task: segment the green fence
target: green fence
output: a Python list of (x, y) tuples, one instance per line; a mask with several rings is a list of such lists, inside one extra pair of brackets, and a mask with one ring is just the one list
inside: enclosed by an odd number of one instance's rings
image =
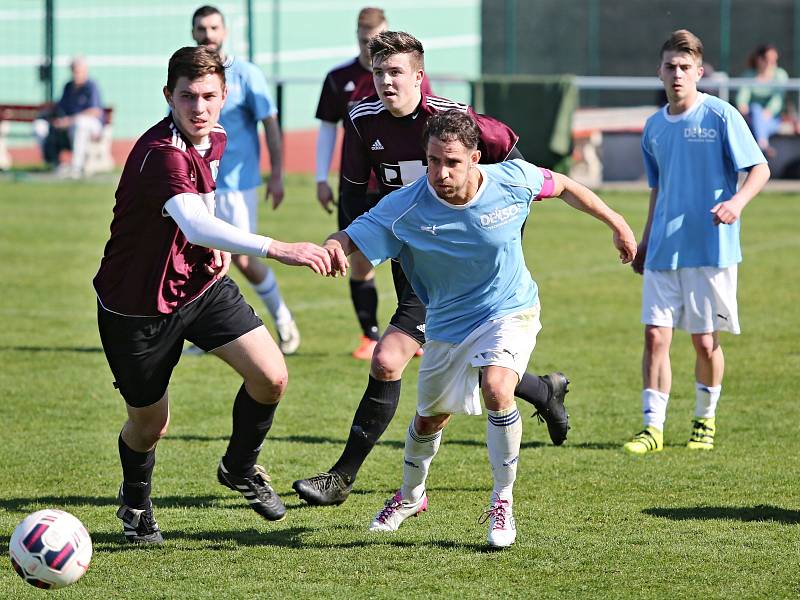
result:
[[(115, 137), (134, 138), (166, 112), (161, 90), (165, 81), (167, 60), (176, 48), (194, 43), (190, 35), (191, 15), (202, 2), (182, 0), (53, 0), (54, 89), (57, 98), (69, 76), (69, 63), (72, 55), (86, 56), (92, 76), (100, 85), (105, 103), (114, 107)], [(315, 127), (314, 112), (324, 74), (332, 67), (353, 57), (357, 52), (355, 37), (356, 16), (366, 0), (226, 0), (214, 3), (225, 15), (229, 33), (227, 52), (248, 57), (248, 22), (252, 25), (253, 57), (269, 78), (287, 78), (283, 107), (284, 126), (289, 130)], [(382, 2), (392, 28), (407, 30), (422, 40), (426, 47), (426, 64), (428, 73), (474, 79), (480, 72), (480, 0), (439, 0), (435, 3), (419, 0)], [(40, 80), (40, 66), (46, 62), (46, 0), (2, 0), (0, 7), (0, 39), (5, 40), (0, 52), (0, 103), (29, 103), (45, 101), (48, 86)], [(434, 91), (461, 100), (469, 100), (468, 85), (439, 83)]]

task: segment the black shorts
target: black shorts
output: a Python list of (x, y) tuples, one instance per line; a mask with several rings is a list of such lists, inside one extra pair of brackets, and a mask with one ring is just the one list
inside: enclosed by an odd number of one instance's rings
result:
[(343, 230), (359, 216), (367, 212), (377, 204), (381, 197), (378, 192), (367, 192), (365, 196), (356, 202), (351, 201), (344, 203), (341, 194), (339, 197), (337, 217), (338, 226), (339, 230)]
[(201, 296), (172, 314), (152, 317), (134, 317), (122, 315), (106, 310), (98, 303), (98, 325), (104, 352), (115, 379), (114, 384), (129, 406), (148, 407), (161, 399), (166, 391), (173, 370), (180, 358), (184, 340), (188, 340), (205, 351), (210, 351), (234, 340), (264, 324), (244, 299), (235, 283), (229, 277), (224, 277)]
[(398, 261), (391, 260), (391, 265), (394, 284), (399, 305), (390, 320), (390, 325), (394, 326), (416, 340), (422, 346), (425, 342), (425, 326), (426, 310), (424, 305), (413, 290)]

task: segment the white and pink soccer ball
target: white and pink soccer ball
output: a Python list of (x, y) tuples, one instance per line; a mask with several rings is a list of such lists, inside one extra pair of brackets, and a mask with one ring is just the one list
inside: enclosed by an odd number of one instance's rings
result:
[(92, 544), (90, 536), (81, 521), (68, 512), (52, 509), (45, 509), (33, 513), (25, 518), (15, 529), (10, 539), (9, 550), (12, 564), (15, 571), (28, 583), (41, 589), (57, 589), (68, 585), (78, 580), (87, 571), (92, 555)]

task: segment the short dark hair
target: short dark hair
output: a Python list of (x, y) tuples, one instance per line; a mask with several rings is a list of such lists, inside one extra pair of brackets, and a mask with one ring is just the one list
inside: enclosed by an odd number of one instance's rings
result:
[(225, 20), (223, 15), (219, 9), (213, 6), (209, 5), (203, 5), (196, 10), (193, 14), (191, 24), (193, 29), (194, 28), (196, 20), (214, 14), (218, 14), (222, 20), (224, 25)]
[(357, 27), (360, 28), (373, 29), (378, 27), (387, 21), (384, 10), (376, 7), (363, 7), (359, 13)]
[(412, 35), (406, 32), (388, 31), (384, 31), (372, 37), (367, 45), (373, 65), (376, 59), (382, 61), (397, 54), (412, 54), (412, 63), (415, 67), (420, 69), (424, 68), (424, 49), (422, 43)]
[(681, 29), (672, 32), (670, 36), (661, 48), (660, 58), (663, 58), (664, 52), (670, 51), (684, 53), (691, 55), (698, 63), (702, 64), (703, 58), (703, 45), (700, 39), (691, 32), (685, 29)]
[(167, 89), (172, 93), (175, 88), (177, 81), (180, 77), (187, 77), (190, 81), (209, 74), (217, 74), (221, 79), (222, 85), (225, 86), (225, 69), (218, 54), (204, 46), (190, 46), (181, 48), (172, 55), (169, 61), (167, 83)]
[(424, 128), (422, 137), (423, 147), (427, 148), (430, 138), (434, 137), (444, 142), (459, 141), (469, 150), (477, 149), (480, 138), (480, 130), (474, 118), (465, 111), (456, 109), (453, 109), (437, 113), (428, 118)]

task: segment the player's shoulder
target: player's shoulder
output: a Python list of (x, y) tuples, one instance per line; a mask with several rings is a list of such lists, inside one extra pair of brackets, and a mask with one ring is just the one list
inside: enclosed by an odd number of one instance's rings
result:
[(729, 103), (715, 96), (703, 93), (700, 99), (702, 103), (699, 109), (707, 113), (712, 113), (722, 119), (726, 120), (731, 118), (734, 112), (738, 115), (738, 110)]
[(335, 80), (348, 77), (355, 67), (361, 68), (358, 62), (358, 56), (335, 66), (327, 72), (327, 77), (332, 78)]
[(234, 74), (248, 80), (251, 80), (255, 78), (265, 78), (265, 75), (259, 66), (247, 60), (237, 56), (233, 56), (227, 58), (224, 64), (226, 69), (226, 74)]
[(491, 180), (502, 183), (527, 185), (533, 179), (537, 179), (541, 177), (541, 171), (539, 167), (522, 159), (518, 158), (491, 164), (482, 164), (481, 167)]
[(349, 112), (349, 116), (355, 125), (356, 121), (377, 116), (384, 112), (387, 112), (387, 110), (378, 96), (376, 94), (363, 99), (352, 107)]
[(423, 96), (424, 106), (428, 108), (429, 112), (433, 113), (438, 112), (445, 112), (449, 110), (457, 110), (463, 112), (468, 112), (470, 108), (468, 104), (458, 102), (444, 97), (429, 94)]

